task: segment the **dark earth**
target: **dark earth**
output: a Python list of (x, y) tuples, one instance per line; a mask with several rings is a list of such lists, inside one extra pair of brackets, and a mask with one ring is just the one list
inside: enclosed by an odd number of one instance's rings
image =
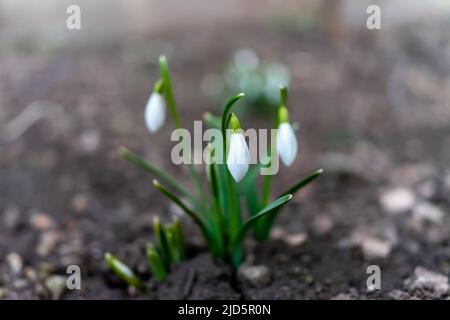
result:
[[(377, 37), (364, 33), (348, 33), (337, 38), (318, 27), (311, 30), (291, 28), (287, 30), (242, 23), (222, 30), (169, 31), (148, 38), (39, 53), (23, 43), (18, 55), (1, 57), (0, 64), (1, 101), (4, 106), (5, 119), (12, 120), (29, 105), (29, 115), (39, 109), (40, 118), (25, 125), (24, 131), (8, 140), (7, 125), (2, 125), (0, 143), (0, 299), (378, 299), (447, 299), (450, 293), (448, 283), (450, 272), (450, 125), (449, 86), (450, 56), (441, 54), (450, 44), (447, 36), (426, 25), (423, 34), (405, 28)], [(152, 218), (159, 215), (168, 222), (176, 210), (153, 189), (151, 177), (118, 156), (118, 147), (125, 146), (157, 164), (189, 184), (184, 169), (170, 163), (172, 125), (169, 121), (157, 135), (150, 135), (144, 125), (143, 110), (152, 86), (158, 75), (157, 58), (160, 53), (167, 53), (182, 121), (188, 128), (206, 112), (221, 110), (200, 91), (201, 79), (210, 72), (220, 70), (237, 48), (254, 49), (262, 58), (286, 63), (292, 74), (289, 101), (292, 119), (299, 122), (299, 156), (292, 168), (281, 167), (273, 189), (284, 188), (311, 171), (323, 167), (326, 171), (315, 183), (300, 192), (281, 214), (271, 240), (260, 245), (249, 239), (247, 259), (239, 275), (210, 257), (196, 227), (186, 218), (182, 219), (188, 247), (188, 259), (175, 270), (165, 283), (157, 283), (151, 278), (144, 255), (145, 243), (152, 240)], [(147, 283), (147, 291), (141, 294), (125, 286), (107, 268), (102, 256), (108, 250), (129, 264)], [(66, 267), (72, 264), (80, 265), (82, 275), (82, 290), (65, 290)], [(369, 291), (366, 286), (368, 265), (378, 265), (381, 270), (381, 290)], [(245, 119), (242, 126), (268, 127), (271, 122), (263, 119)], [(247, 279), (245, 269), (256, 267), (265, 272), (258, 279)]]

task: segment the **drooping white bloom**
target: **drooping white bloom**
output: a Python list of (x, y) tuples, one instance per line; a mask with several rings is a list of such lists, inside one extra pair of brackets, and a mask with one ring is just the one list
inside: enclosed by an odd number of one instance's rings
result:
[(298, 145), (297, 147), (297, 140), (293, 129), (290, 123), (284, 122), (280, 124), (277, 136), (277, 149), (282, 161), (286, 166), (290, 166), (294, 161), (296, 157)]
[(150, 96), (145, 109), (145, 119), (146, 125), (150, 133), (154, 133), (163, 125), (165, 118), (165, 112), (166, 107), (165, 103), (164, 98), (160, 93), (153, 92)]
[(228, 169), (236, 182), (241, 181), (248, 171), (250, 158), (250, 153), (246, 142), (244, 137), (242, 133), (235, 133), (237, 132), (231, 134), (229, 148), (229, 153), (227, 159), (227, 165)]

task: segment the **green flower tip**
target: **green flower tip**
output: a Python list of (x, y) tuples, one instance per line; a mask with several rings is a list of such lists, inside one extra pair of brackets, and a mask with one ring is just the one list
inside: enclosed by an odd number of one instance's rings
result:
[(161, 94), (162, 94), (164, 87), (164, 81), (161, 79), (160, 79), (155, 83), (153, 91), (156, 93)]
[(128, 153), (128, 149), (126, 147), (122, 146), (120, 147), (118, 152), (121, 157), (125, 157)]
[(164, 63), (165, 64), (167, 63), (167, 59), (165, 55), (160, 55), (159, 59), (159, 63), (162, 64)]
[(230, 123), (230, 127), (233, 131), (237, 131), (237, 130), (241, 129), (240, 123), (238, 118), (237, 117), (234, 113), (231, 114)]
[(152, 180), (154, 187), (159, 188), (161, 187), (161, 184), (157, 181), (159, 180), (153, 179), (153, 182)]
[(289, 114), (287, 109), (286, 106), (283, 105), (279, 107), (278, 114), (278, 121), (280, 124), (289, 121)]

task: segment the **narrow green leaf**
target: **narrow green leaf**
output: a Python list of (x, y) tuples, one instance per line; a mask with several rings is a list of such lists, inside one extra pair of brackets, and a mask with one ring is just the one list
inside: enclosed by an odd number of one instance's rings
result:
[(124, 263), (111, 254), (109, 253), (105, 253), (105, 259), (108, 266), (118, 277), (129, 285), (141, 290), (144, 288), (140, 280), (128, 266)]
[(165, 280), (168, 274), (167, 270), (164, 265), (163, 261), (157, 250), (150, 244), (148, 244), (147, 247), (146, 254), (148, 263), (153, 274), (156, 280), (161, 281)]
[(179, 264), (181, 260), (180, 257), (178, 247), (176, 243), (175, 236), (174, 237), (173, 227), (170, 225), (165, 227), (165, 235), (167, 240), (168, 248), (168, 255), (170, 258), (170, 266), (173, 266)]
[[(257, 223), (262, 223), (258, 227), (257, 233), (255, 235), (259, 241), (265, 240), (269, 238), (272, 227), (280, 210), (280, 208), (273, 213)], [(323, 169), (319, 169), (314, 172), (294, 185), (286, 191), (281, 194), (281, 196), (288, 194), (294, 194), (317, 178), (323, 173)]]
[(169, 245), (169, 241), (167, 237), (166, 231), (159, 218), (155, 217), (153, 221), (153, 228), (156, 245), (156, 249), (161, 257), (164, 264), (167, 270), (172, 264), (172, 262)]
[(244, 93), (240, 93), (230, 99), (227, 103), (222, 114), (221, 122), (221, 126), (223, 141), (224, 142), (223, 147), (223, 153), (224, 159), (226, 156), (226, 136), (227, 122), (229, 122), (229, 119), (233, 105), (241, 98), (246, 95)]
[(220, 131), (221, 127), (221, 119), (218, 117), (208, 112), (206, 112), (203, 116), (203, 118), (210, 128), (219, 129)]
[(193, 219), (195, 223), (199, 226), (205, 237), (208, 241), (211, 237), (210, 231), (208, 226), (201, 216), (196, 213), (189, 208), (178, 198), (172, 193), (163, 187), (157, 180), (153, 180), (153, 183), (154, 187), (160, 191), (165, 195), (177, 205), (189, 216)]
[(119, 148), (119, 155), (146, 171), (158, 178), (168, 185), (178, 193), (188, 198), (193, 202), (193, 197), (187, 189), (180, 184), (178, 182), (175, 178), (156, 166), (145, 160), (135, 153), (132, 152), (124, 147)]
[(323, 169), (320, 169), (315, 171), (311, 174), (288, 189), (288, 190), (281, 194), (283, 195), (290, 194), (294, 194), (299, 190), (313, 181), (317, 178), (323, 173)]
[(181, 261), (185, 259), (185, 245), (184, 236), (180, 219), (176, 218), (173, 223), (174, 234), (174, 238), (177, 244), (178, 249), (180, 254), (180, 259)]
[(168, 64), (166, 57), (163, 54), (159, 59), (160, 72), (164, 83), (164, 90), (169, 110), (175, 124), (176, 128), (180, 128), (181, 124), (177, 110), (173, 93)]
[(268, 205), (255, 215), (249, 218), (243, 225), (239, 231), (239, 232), (233, 240), (235, 242), (240, 242), (244, 239), (245, 235), (247, 232), (258, 219), (272, 213), (276, 210), (280, 208), (284, 205), (290, 200), (292, 199), (292, 195), (290, 194), (286, 194), (277, 199)]

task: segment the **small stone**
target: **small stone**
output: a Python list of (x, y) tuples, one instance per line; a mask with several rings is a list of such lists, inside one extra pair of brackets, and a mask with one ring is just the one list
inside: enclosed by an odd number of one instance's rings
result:
[(6, 259), (11, 270), (14, 274), (18, 274), (22, 271), (23, 265), (23, 261), (21, 256), (14, 252), (12, 252), (7, 255)]
[(410, 296), (407, 292), (396, 289), (395, 289), (388, 293), (388, 295), (389, 297), (395, 300), (405, 300), (409, 298)]
[(45, 280), (45, 284), (46, 288), (50, 291), (52, 299), (57, 300), (61, 298), (66, 288), (67, 288), (66, 283), (66, 278), (62, 276), (56, 275), (51, 275)]
[(384, 210), (389, 213), (393, 214), (397, 214), (406, 212), (412, 209), (415, 203), (416, 199), (414, 192), (409, 189), (405, 188), (393, 188), (386, 190), (381, 194), (380, 198), (380, 202)]
[(413, 218), (414, 218), (420, 221), (426, 221), (437, 224), (440, 224), (445, 214), (440, 208), (428, 202), (420, 202), (413, 210)]
[(411, 291), (418, 290), (422, 290), (426, 292), (431, 290), (431, 296), (434, 298), (440, 298), (448, 293), (450, 289), (447, 276), (431, 271), (419, 266), (415, 268), (413, 277), (410, 278), (405, 281), (407, 288)]
[(333, 300), (351, 300), (355, 298), (351, 295), (353, 294), (345, 293), (340, 293), (330, 299)]
[(333, 222), (331, 218), (327, 215), (319, 215), (314, 218), (312, 225), (314, 230), (318, 235), (322, 235), (326, 234), (331, 230), (333, 226)]
[(360, 246), (366, 259), (370, 259), (385, 258), (390, 254), (392, 246), (390, 242), (373, 237), (366, 237), (361, 239)]
[(438, 189), (436, 181), (433, 179), (427, 179), (419, 184), (416, 189), (419, 196), (425, 199), (430, 199), (434, 197), (437, 193)]
[(81, 194), (77, 194), (72, 198), (71, 202), (71, 206), (75, 212), (82, 213), (87, 211), (89, 203), (88, 199), (85, 195)]
[(273, 239), (285, 241), (287, 243), (292, 246), (298, 246), (302, 244), (306, 241), (308, 237), (306, 233), (304, 233), (288, 234), (284, 228), (276, 226), (272, 229), (271, 235)]
[(34, 229), (41, 231), (47, 230), (53, 226), (54, 225), (54, 221), (53, 220), (48, 214), (44, 213), (35, 213), (31, 215), (30, 222)]
[(307, 239), (308, 238), (306, 233), (297, 233), (295, 234), (287, 235), (285, 238), (285, 240), (289, 245), (294, 246), (299, 246), (305, 243)]
[(271, 278), (271, 274), (270, 269), (266, 266), (262, 265), (254, 266), (242, 265), (238, 270), (238, 278), (242, 281), (248, 283), (254, 287), (259, 288), (265, 287), (270, 284)]
[(7, 288), (1, 287), (0, 288), (0, 300), (4, 299), (7, 295), (7, 291), (8, 292)]
[(41, 235), (40, 241), (37, 247), (37, 251), (38, 255), (43, 256), (47, 256), (53, 251), (60, 240), (61, 236), (58, 232), (48, 231), (50, 232), (46, 232)]
[(94, 129), (84, 131), (80, 136), (79, 139), (79, 146), (82, 152), (89, 153), (91, 153), (97, 150), (99, 145), (101, 141), (101, 137), (98, 131)]

